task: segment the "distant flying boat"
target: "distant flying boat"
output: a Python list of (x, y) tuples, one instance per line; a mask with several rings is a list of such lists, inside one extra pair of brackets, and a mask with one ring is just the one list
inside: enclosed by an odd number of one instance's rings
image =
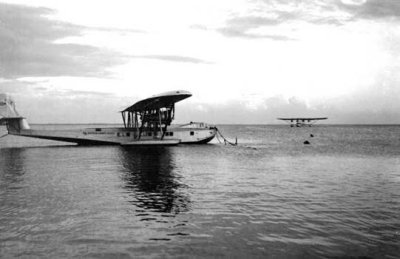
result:
[(160, 94), (144, 99), (121, 111), (124, 127), (112, 128), (90, 128), (75, 130), (31, 130), (26, 119), (17, 113), (14, 102), (7, 95), (0, 95), (0, 125), (5, 124), (10, 135), (14, 135), (28, 137), (60, 141), (71, 142), (80, 145), (122, 145), (126, 146), (135, 145), (175, 145), (180, 143), (189, 144), (202, 144), (207, 143), (215, 137), (217, 131), (216, 127), (210, 126), (205, 123), (199, 122), (191, 122), (187, 124), (173, 127), (170, 127), (175, 115), (175, 103), (192, 96), (191, 92), (181, 90), (179, 91), (172, 91)]
[(276, 119), (282, 120), (289, 123), (291, 127), (300, 127), (307, 126), (311, 127), (313, 124), (320, 120), (325, 120), (329, 118), (325, 117), (317, 117), (305, 118), (299, 117), (301, 118), (294, 117), (296, 118), (278, 118)]

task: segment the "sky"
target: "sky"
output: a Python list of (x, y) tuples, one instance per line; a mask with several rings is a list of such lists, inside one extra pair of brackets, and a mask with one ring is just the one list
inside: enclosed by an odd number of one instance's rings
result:
[(133, 0), (64, 1), (40, 0), (0, 0), (0, 93), (8, 93), (15, 100), (18, 111), (32, 123), (119, 123), (121, 119), (119, 112), (139, 100), (160, 93), (173, 90), (188, 90), (194, 95), (176, 105), (176, 122), (201, 121), (216, 124), (280, 124), (276, 117), (330, 117), (325, 123), (400, 124), (400, 29), (400, 1), (394, 0), (162, 0), (137, 1)]

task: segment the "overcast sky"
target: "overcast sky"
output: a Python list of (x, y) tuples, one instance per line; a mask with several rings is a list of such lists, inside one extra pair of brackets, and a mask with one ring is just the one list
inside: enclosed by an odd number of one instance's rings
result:
[(199, 121), (214, 123), (254, 123), (261, 124), (280, 123), (275, 118), (287, 116), (329, 116), (327, 123), (400, 123), (400, 0), (186, 0), (106, 1), (0, 0), (0, 92), (13, 95), (20, 113), (35, 123), (65, 123), (120, 122), (120, 110), (143, 98), (162, 92), (181, 89), (191, 91), (194, 96), (177, 104), (176, 122)]

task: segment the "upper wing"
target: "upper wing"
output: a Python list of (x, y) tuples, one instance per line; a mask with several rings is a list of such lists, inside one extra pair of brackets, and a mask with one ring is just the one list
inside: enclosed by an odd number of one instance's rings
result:
[(180, 91), (171, 91), (156, 95), (153, 96), (142, 100), (136, 103), (122, 111), (123, 112), (145, 111), (146, 110), (158, 109), (166, 107), (171, 107), (176, 103), (193, 95), (190, 92), (182, 90), (178, 90)]
[(325, 117), (321, 117), (307, 118), (306, 118), (299, 117), (297, 118), (278, 118), (276, 119), (283, 120), (298, 121), (305, 121), (320, 120), (324, 120), (329, 118)]

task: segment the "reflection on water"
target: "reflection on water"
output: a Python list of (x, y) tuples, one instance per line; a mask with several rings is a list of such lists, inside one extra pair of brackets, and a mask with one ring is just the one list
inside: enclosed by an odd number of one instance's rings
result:
[(25, 149), (15, 148), (9, 149), (0, 149), (0, 189), (1, 193), (9, 189), (18, 188), (17, 186), (23, 179), (23, 175), (25, 172), (24, 163), (24, 157)]
[(125, 188), (131, 192), (132, 198), (132, 203), (141, 208), (152, 211), (177, 214), (183, 212), (188, 211), (190, 207), (190, 200), (187, 194), (183, 192), (189, 187), (181, 182), (181, 177), (174, 161), (174, 155), (171, 148), (161, 148), (140, 148), (139, 149), (121, 148), (120, 153), (121, 163), (125, 170), (122, 176), (125, 184)]

